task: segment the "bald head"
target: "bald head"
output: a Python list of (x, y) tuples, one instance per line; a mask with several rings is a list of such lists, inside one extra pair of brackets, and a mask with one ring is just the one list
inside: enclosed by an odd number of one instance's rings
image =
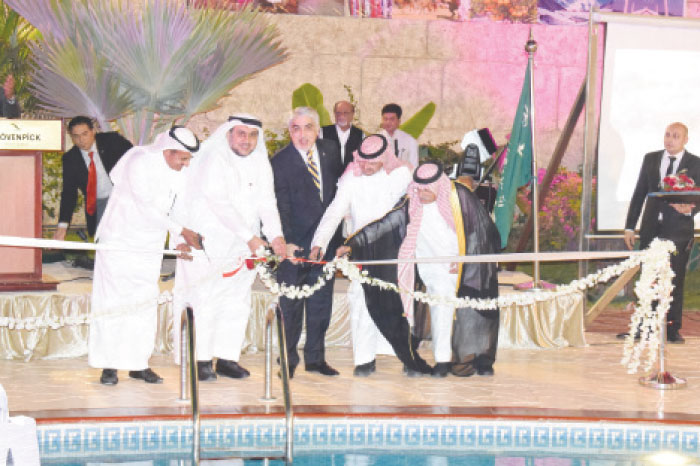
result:
[(688, 141), (688, 130), (687, 126), (679, 122), (674, 122), (667, 127), (664, 136), (664, 148), (669, 154), (674, 156), (683, 151)]
[(349, 102), (345, 100), (336, 102), (333, 109), (336, 123), (343, 131), (345, 131), (350, 128), (354, 118), (354, 106)]

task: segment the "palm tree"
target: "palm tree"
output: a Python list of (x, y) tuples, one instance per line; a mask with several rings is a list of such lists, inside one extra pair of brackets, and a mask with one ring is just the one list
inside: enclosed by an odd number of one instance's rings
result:
[(176, 122), (185, 124), (193, 115), (216, 108), (219, 100), (234, 87), (259, 72), (283, 61), (286, 57), (276, 29), (260, 14), (248, 8), (237, 11), (210, 8), (198, 9), (189, 8), (182, 0), (151, 0), (142, 3), (128, 0), (4, 0), (41, 32), (44, 38), (33, 47), (36, 64), (31, 80), (32, 90), (43, 108), (58, 117), (70, 117), (82, 114), (95, 118), (103, 129), (109, 128), (111, 122), (115, 122), (124, 134), (136, 144), (147, 143), (158, 132)]
[(32, 110), (36, 101), (30, 93), (27, 85), (30, 72), (33, 66), (33, 60), (30, 45), (40, 37), (37, 30), (16, 12), (9, 8), (4, 2), (0, 1), (0, 84), (9, 73), (15, 77), (15, 92), (25, 111)]

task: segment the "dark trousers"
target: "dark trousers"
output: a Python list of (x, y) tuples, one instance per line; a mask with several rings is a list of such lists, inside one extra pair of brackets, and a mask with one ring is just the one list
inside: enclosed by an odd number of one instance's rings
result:
[[(686, 269), (693, 243), (693, 237), (687, 238), (687, 235), (678, 235), (676, 230), (673, 229), (673, 225), (665, 225), (660, 221), (659, 230), (659, 238), (664, 239), (668, 239), (674, 242), (677, 251), (671, 255), (670, 260), (672, 269), (675, 275), (672, 280), (674, 287), (671, 295), (672, 299), (669, 310), (667, 314), (667, 325), (670, 330), (678, 331), (682, 326), (682, 315), (684, 296), (684, 284)], [(640, 249), (646, 249), (651, 241), (642, 241), (640, 245)]]
[[(325, 335), (330, 322), (332, 307), (334, 277), (323, 286), (323, 287), (308, 298), (291, 300), (285, 297), (280, 298), (280, 305), (283, 315), (289, 366), (294, 368), (300, 363), (300, 359), (297, 348), (301, 334), (305, 315), (306, 325), (306, 341), (304, 347), (304, 358), (305, 364), (316, 364), (325, 361)], [(323, 273), (322, 266), (318, 265), (295, 265), (288, 261), (284, 261), (280, 264), (277, 275), (278, 282), (301, 287), (305, 285), (313, 286)]]

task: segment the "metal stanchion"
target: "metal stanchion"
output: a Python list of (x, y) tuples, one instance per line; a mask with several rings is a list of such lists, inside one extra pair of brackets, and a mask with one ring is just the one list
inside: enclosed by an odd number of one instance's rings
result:
[(685, 388), (687, 384), (686, 380), (682, 378), (673, 376), (671, 373), (666, 370), (665, 361), (666, 325), (665, 319), (661, 319), (659, 324), (661, 328), (659, 329), (661, 336), (659, 347), (659, 369), (656, 373), (646, 377), (640, 377), (639, 383), (644, 386), (661, 390), (665, 390)]
[(265, 322), (265, 370), (264, 393), (263, 397), (259, 398), (260, 401), (265, 402), (271, 402), (276, 401), (276, 397), (272, 396), (271, 392), (272, 372), (272, 324), (275, 318), (274, 309), (277, 304), (276, 300), (267, 311)]

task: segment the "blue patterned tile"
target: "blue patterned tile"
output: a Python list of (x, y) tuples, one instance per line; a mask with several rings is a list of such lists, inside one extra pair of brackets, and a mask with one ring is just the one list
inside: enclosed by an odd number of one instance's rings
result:
[(162, 429), (162, 439), (164, 447), (168, 449), (175, 449), (180, 447), (180, 428), (177, 426), (165, 425)]
[(76, 428), (71, 428), (64, 431), (63, 444), (63, 451), (66, 453), (76, 453), (82, 451), (82, 429)]
[(549, 447), (550, 445), (550, 431), (549, 427), (545, 426), (538, 426), (533, 429), (533, 446), (538, 448)]
[(624, 430), (620, 428), (610, 428), (607, 432), (607, 448), (613, 450), (621, 450), (625, 447), (624, 436), (625, 438)]
[(256, 431), (257, 445), (263, 447), (270, 447), (274, 445), (274, 426), (267, 424), (257, 426)]
[(232, 425), (226, 425), (221, 427), (221, 446), (225, 448), (231, 448), (235, 447), (236, 443), (236, 428)]
[(698, 432), (683, 432), (682, 437), (682, 450), (687, 453), (696, 453), (698, 450)]
[(50, 454), (54, 454), (58, 453), (62, 451), (61, 446), (61, 438), (62, 430), (58, 428), (45, 431), (44, 440), (45, 452)]
[(159, 450), (160, 444), (160, 439), (161, 435), (159, 426), (154, 426), (150, 425), (148, 426), (144, 426), (142, 430), (142, 447), (144, 451), (148, 451), (150, 452)]
[(122, 439), (122, 435), (120, 427), (105, 427), (102, 434), (103, 438), (102, 447), (104, 452), (116, 452), (121, 450)]
[(311, 426), (307, 425), (295, 425), (294, 430), (294, 444), (298, 446), (307, 446), (311, 445)]
[(591, 428), (589, 431), (589, 442), (588, 447), (594, 449), (603, 449), (605, 446), (605, 430), (602, 428)]
[(586, 448), (586, 444), (587, 436), (586, 429), (582, 427), (572, 427), (569, 432), (569, 443), (571, 447), (583, 449)]
[(377, 447), (384, 446), (385, 442), (384, 435), (384, 425), (380, 423), (369, 423), (367, 427), (368, 441), (368, 447)]
[(496, 427), (495, 435), (496, 445), (499, 447), (512, 447), (513, 443), (513, 431), (511, 426), (503, 425)]
[(213, 425), (200, 426), (200, 444), (202, 448), (210, 448), (208, 449), (216, 448), (218, 441), (218, 431), (217, 426)]
[(366, 432), (367, 432), (365, 424), (354, 424), (349, 424), (349, 440), (348, 442), (349, 446), (366, 446)]
[(453, 425), (449, 425), (440, 427), (440, 432), (441, 444), (444, 446), (456, 446), (458, 439), (458, 428)]
[(348, 426), (344, 424), (331, 424), (330, 429), (330, 444), (333, 446), (343, 446), (347, 445), (348, 441)]
[(123, 429), (122, 434), (122, 446), (123, 450), (128, 451), (140, 451), (140, 439), (141, 435), (140, 428), (135, 426), (128, 426)]
[(86, 428), (83, 435), (84, 441), (84, 450), (91, 453), (100, 452), (102, 449), (102, 433), (100, 428), (96, 427), (92, 428)]
[(515, 428), (515, 446), (522, 448), (530, 447), (532, 443), (531, 428), (528, 426), (519, 426)]
[(477, 429), (475, 426), (460, 426), (460, 435), (459, 437), (461, 446), (465, 446), (472, 447), (476, 446), (478, 438)]
[(421, 445), (421, 426), (416, 424), (415, 424), (405, 426), (404, 433), (405, 441), (405, 445), (412, 446), (417, 446)]
[(668, 449), (676, 452), (679, 448), (680, 438), (679, 432), (677, 431), (665, 430), (663, 437), (663, 448)]
[(648, 451), (658, 451), (661, 447), (662, 431), (657, 429), (652, 430), (648, 429), (644, 433), (644, 449)]
[(313, 434), (313, 446), (327, 446), (329, 443), (329, 428), (328, 424), (318, 424), (314, 426), (312, 430)]
[(422, 438), (422, 443), (424, 446), (428, 446), (432, 447), (440, 445), (440, 430), (438, 426), (432, 425), (423, 427)]
[(243, 424), (238, 427), (238, 442), (239, 446), (244, 447), (250, 447), (254, 446), (255, 442), (255, 424)]
[(555, 448), (568, 448), (568, 429), (565, 427), (553, 427), (551, 430), (551, 446)]
[(386, 428), (386, 446), (401, 446), (403, 442), (403, 424), (389, 424)]
[(627, 450), (642, 450), (643, 444), (643, 433), (641, 429), (633, 428), (629, 428), (631, 429), (627, 429), (626, 438), (627, 438), (626, 445)]

